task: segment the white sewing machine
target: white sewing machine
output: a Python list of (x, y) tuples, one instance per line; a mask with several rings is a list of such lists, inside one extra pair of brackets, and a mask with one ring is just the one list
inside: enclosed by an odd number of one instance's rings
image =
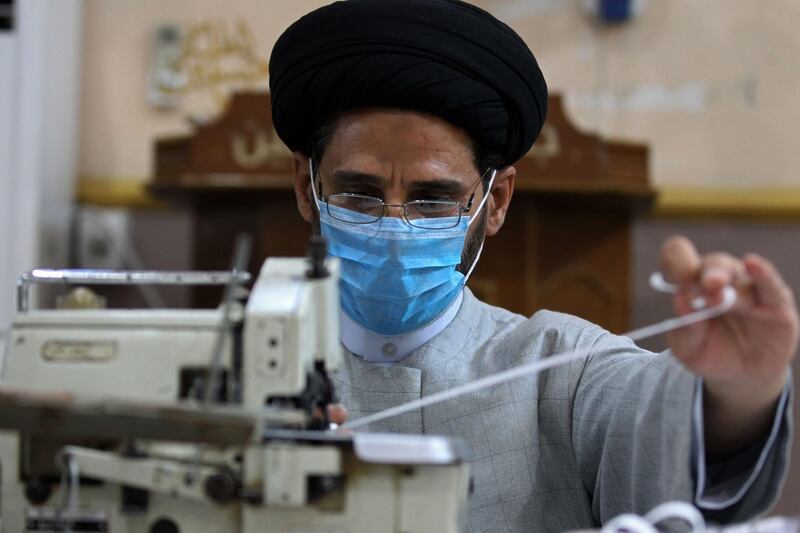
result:
[(351, 434), (308, 430), (327, 428), (326, 407), (334, 399), (328, 372), (337, 368), (342, 355), (338, 335), (338, 263), (316, 253), (311, 262), (301, 259), (270, 259), (265, 263), (245, 305), (232, 297), (218, 310), (185, 310), (29, 309), (29, 285), (42, 282), (95, 283), (227, 284), (229, 296), (248, 279), (239, 272), (193, 273), (78, 271), (33, 271), (19, 279), (19, 311), (11, 329), (0, 391), (0, 522), (4, 532), (94, 531), (167, 533), (300, 531), (307, 532), (386, 532), (459, 531), (465, 515), (469, 473), (459, 445), (443, 438), (379, 434)]

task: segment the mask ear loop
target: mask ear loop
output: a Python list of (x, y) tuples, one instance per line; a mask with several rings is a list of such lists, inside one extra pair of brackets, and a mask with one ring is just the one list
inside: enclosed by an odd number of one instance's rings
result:
[(321, 211), (319, 198), (317, 194), (314, 172), (314, 166), (312, 158), (308, 158), (309, 170), (309, 175), (311, 184), (312, 192), (313, 197), (318, 211)]
[[(497, 169), (493, 169), (487, 186), (486, 191), (474, 214), (467, 223), (467, 228), (475, 220), (483, 207), (490, 194), (492, 185), (496, 176)], [(477, 265), (483, 250), (485, 242), (485, 237), (484, 237), (475, 258), (472, 263), (465, 277), (464, 284), (466, 284)]]
[(484, 246), (485, 239), (482, 241), (478, 251), (474, 260), (470, 268), (465, 276), (464, 284), (466, 284), (478, 263)]
[(497, 170), (493, 169), (488, 183), (486, 188), (486, 192), (477, 207), (475, 212), (473, 216), (470, 216), (467, 224), (468, 228), (477, 217), (487, 200), (490, 195), (491, 188), (495, 179)]

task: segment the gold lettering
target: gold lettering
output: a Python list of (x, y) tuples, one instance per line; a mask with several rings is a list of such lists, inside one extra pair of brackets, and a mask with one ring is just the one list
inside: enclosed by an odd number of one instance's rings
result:
[(218, 20), (209, 20), (189, 25), (184, 32), (184, 37), (181, 47), (181, 53), (173, 66), (175, 71), (184, 75), (187, 82), (178, 87), (164, 86), (158, 88), (166, 93), (180, 95), (191, 93), (204, 94), (212, 98), (219, 108), (223, 106), (229, 93), (236, 89), (253, 89), (265, 87), (268, 73), (268, 62), (258, 54), (254, 35), (244, 19), (238, 18), (231, 24)]
[[(231, 152), (232, 158), (236, 164), (243, 168), (250, 169), (257, 167), (277, 158), (286, 155), (286, 148), (276, 139), (271, 131), (263, 128), (259, 128), (252, 123), (245, 125), (247, 132), (237, 132), (231, 136)], [(251, 141), (248, 146), (248, 137)]]

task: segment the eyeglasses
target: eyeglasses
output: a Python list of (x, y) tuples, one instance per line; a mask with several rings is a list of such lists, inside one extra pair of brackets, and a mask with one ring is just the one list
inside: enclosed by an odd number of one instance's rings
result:
[[(387, 204), (378, 198), (359, 194), (347, 193), (336, 193), (326, 197), (328, 214), (335, 219), (356, 224), (367, 224), (376, 222), (386, 215), (388, 207), (403, 207), (403, 218), (412, 226), (427, 229), (447, 229), (458, 225), (462, 214), (470, 210), (474, 193), (465, 207), (460, 202), (443, 200), (417, 200), (406, 202), (402, 204)], [(367, 216), (356, 217), (347, 215), (354, 212)], [(335, 210), (330, 206), (344, 208), (344, 210)]]
[[(458, 201), (444, 200), (415, 200), (399, 204), (387, 204), (379, 198), (355, 193), (336, 193), (326, 196), (322, 196), (322, 185), (320, 180), (319, 187), (319, 197), (325, 201), (328, 215), (334, 219), (353, 224), (367, 224), (374, 223), (386, 216), (388, 208), (393, 207), (402, 208), (404, 220), (410, 225), (418, 228), (435, 230), (452, 228), (459, 225), (462, 215), (469, 212), (472, 206), (475, 194), (474, 189), (485, 178), (485, 172), (475, 185), (466, 205)], [(344, 209), (332, 209), (331, 206), (338, 208)], [(360, 216), (352, 214), (357, 212)]]

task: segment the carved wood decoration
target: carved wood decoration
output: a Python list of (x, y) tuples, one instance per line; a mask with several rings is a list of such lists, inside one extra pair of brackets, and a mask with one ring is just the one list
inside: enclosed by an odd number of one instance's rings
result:
[[(630, 225), (636, 211), (648, 205), (654, 194), (648, 183), (646, 145), (609, 141), (576, 130), (565, 116), (560, 96), (551, 96), (548, 120), (533, 150), (515, 165), (518, 171), (514, 197), (502, 232), (487, 241), (479, 266), (468, 284), (485, 301), (527, 315), (544, 308), (576, 314), (619, 333), (629, 325), (631, 256)], [(296, 211), (293, 189), (292, 156), (273, 131), (268, 93), (234, 94), (227, 112), (215, 122), (198, 127), (193, 136), (157, 140), (155, 176), (150, 187), (157, 195), (179, 202), (189, 202), (196, 214), (194, 269), (227, 269), (235, 233), (248, 230), (257, 237), (251, 269), (254, 274), (267, 256), (295, 256), (304, 254), (310, 229)], [(197, 305), (214, 305), (221, 297), (216, 289), (198, 289), (194, 299)]]
[(233, 96), (225, 114), (216, 121), (198, 126), (193, 136), (158, 140), (156, 146), (154, 191), (205, 189), (243, 190), (285, 188), (291, 182), (292, 168), (292, 158), (287, 148), (280, 140), (272, 127), (269, 94), (261, 92), (253, 93), (238, 93)]

